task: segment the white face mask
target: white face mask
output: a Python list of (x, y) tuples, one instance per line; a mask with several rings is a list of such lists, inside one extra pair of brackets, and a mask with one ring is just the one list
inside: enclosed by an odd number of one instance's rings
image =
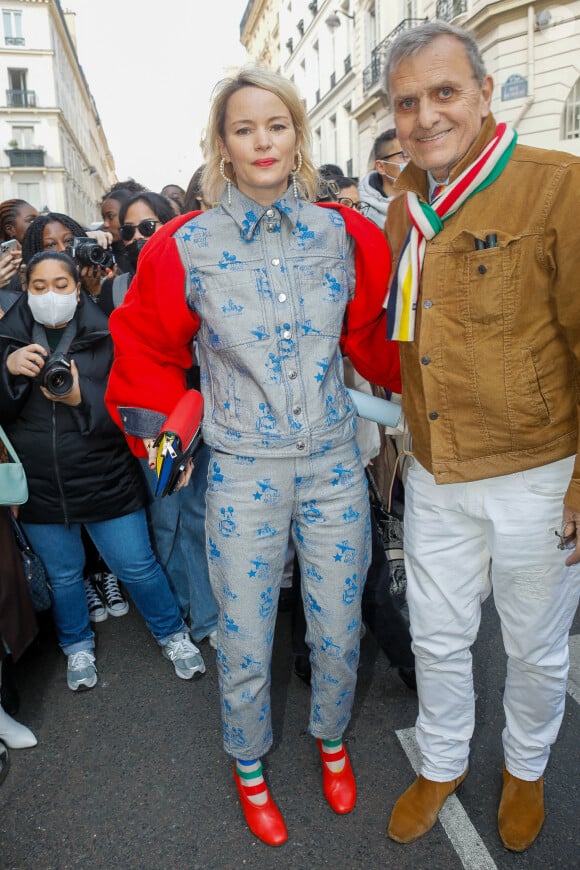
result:
[(390, 167), (396, 167), (394, 174), (390, 171), (385, 170), (385, 173), (390, 180), (394, 182), (398, 179), (401, 174), (408, 164), (408, 162), (403, 162), (399, 163), (392, 161), (382, 161), (384, 167), (386, 163)]
[(71, 293), (63, 294), (50, 290), (40, 295), (34, 295), (28, 292), (28, 304), (35, 321), (45, 326), (52, 327), (68, 323), (74, 316), (78, 303), (76, 290)]

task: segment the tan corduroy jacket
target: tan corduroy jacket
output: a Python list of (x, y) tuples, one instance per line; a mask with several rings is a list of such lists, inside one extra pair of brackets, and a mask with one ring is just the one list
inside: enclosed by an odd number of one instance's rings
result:
[[(415, 341), (400, 344), (403, 385), (403, 402), (413, 440), (413, 453), (440, 483), (467, 481), (508, 474), (546, 464), (578, 453), (578, 427), (580, 336), (580, 158), (563, 153), (517, 145), (502, 175), (487, 189), (469, 199), (427, 246), (418, 304)], [(388, 211), (386, 231), (394, 256), (394, 269), (409, 224), (404, 195), (393, 200)], [(490, 115), (468, 154), (452, 171), (451, 181), (467, 167), (495, 132), (496, 122)], [(426, 173), (409, 164), (397, 186), (427, 197), (428, 186)], [(578, 458), (565, 503), (580, 511), (580, 463)], [(497, 247), (476, 251), (476, 241), (491, 234), (497, 236)]]

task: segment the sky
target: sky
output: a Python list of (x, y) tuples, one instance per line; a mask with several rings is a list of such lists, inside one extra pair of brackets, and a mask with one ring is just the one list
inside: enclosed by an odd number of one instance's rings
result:
[(62, 10), (75, 12), (78, 56), (94, 100), (114, 159), (118, 180), (132, 178), (158, 192), (165, 184), (174, 183), (186, 188), (192, 174), (203, 160), (199, 144), (207, 119), (212, 90), (230, 67), (243, 64), (247, 56), (239, 41), (239, 25), (248, 0), (69, 0), (61, 0)]

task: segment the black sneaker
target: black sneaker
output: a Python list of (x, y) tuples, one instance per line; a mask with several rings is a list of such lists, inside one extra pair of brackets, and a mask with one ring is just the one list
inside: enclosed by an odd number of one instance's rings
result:
[(108, 612), (100, 590), (98, 581), (99, 575), (90, 575), (84, 579), (85, 590), (87, 599), (90, 621), (97, 623), (107, 620)]
[(0, 783), (2, 783), (6, 777), (9, 771), (10, 763), (8, 751), (4, 743), (0, 742)]
[(108, 614), (115, 617), (119, 617), (125, 615), (129, 609), (129, 604), (124, 597), (121, 591), (117, 577), (111, 573), (103, 573), (101, 576), (100, 586), (101, 592)]

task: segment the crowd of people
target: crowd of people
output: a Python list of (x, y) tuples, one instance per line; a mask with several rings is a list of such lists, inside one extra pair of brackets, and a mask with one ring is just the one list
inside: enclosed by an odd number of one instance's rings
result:
[[(17, 519), (47, 571), (56, 636), (67, 661), (66, 680), (72, 692), (98, 685), (94, 624), (126, 614), (131, 600), (180, 679), (203, 675), (202, 641), (216, 651), (224, 750), (233, 760), (233, 778), (247, 826), (261, 841), (276, 847), (289, 838), (285, 821), (267, 785), (261, 761), (271, 747), (270, 671), (278, 602), (289, 583), (296, 673), (312, 688), (308, 730), (319, 746), (324, 797), (335, 814), (351, 813), (356, 803), (356, 780), (343, 739), (353, 707), (363, 620), (406, 685), (418, 692), (417, 738), (423, 760), (418, 778), (394, 805), (387, 833), (396, 842), (411, 843), (433, 827), (445, 800), (466, 778), (475, 717), (471, 657), (483, 600), (493, 591), (507, 657), (503, 784), (497, 827), (506, 848), (522, 852), (534, 842), (543, 824), (543, 774), (564, 713), (569, 633), (579, 597), (578, 372), (580, 321), (574, 283), (578, 250), (569, 218), (580, 198), (580, 159), (518, 145), (516, 133), (491, 115), (493, 84), (472, 36), (441, 21), (400, 33), (389, 50), (386, 81), (396, 124), (375, 138), (368, 175), (350, 179), (335, 165), (314, 166), (306, 111), (292, 83), (266, 70), (248, 67), (216, 89), (207, 130), (207, 154), (186, 190), (169, 183), (158, 194), (131, 180), (117, 184), (102, 198), (102, 229), (88, 232), (67, 214), (40, 214), (22, 199), (0, 203), (0, 241), (18, 241), (0, 257), (0, 422), (25, 467), (30, 495)], [(16, 661), (34, 637), (34, 621), (6, 507), (0, 508), (0, 540), (9, 556), (0, 569), (0, 656)], [(385, 492), (396, 475), (400, 504), (404, 503), (408, 617), (391, 594), (388, 558), (369, 504), (368, 473), (379, 468), (392, 455)], [(158, 495), (159, 434), (172, 411), (191, 390), (202, 393), (202, 445), (183, 463), (173, 495)], [(395, 446), (375, 422), (358, 419), (350, 387), (402, 399), (405, 421)], [(7, 765), (7, 749), (35, 746), (36, 736), (13, 718), (15, 686), (3, 684), (0, 711), (0, 770)]]

